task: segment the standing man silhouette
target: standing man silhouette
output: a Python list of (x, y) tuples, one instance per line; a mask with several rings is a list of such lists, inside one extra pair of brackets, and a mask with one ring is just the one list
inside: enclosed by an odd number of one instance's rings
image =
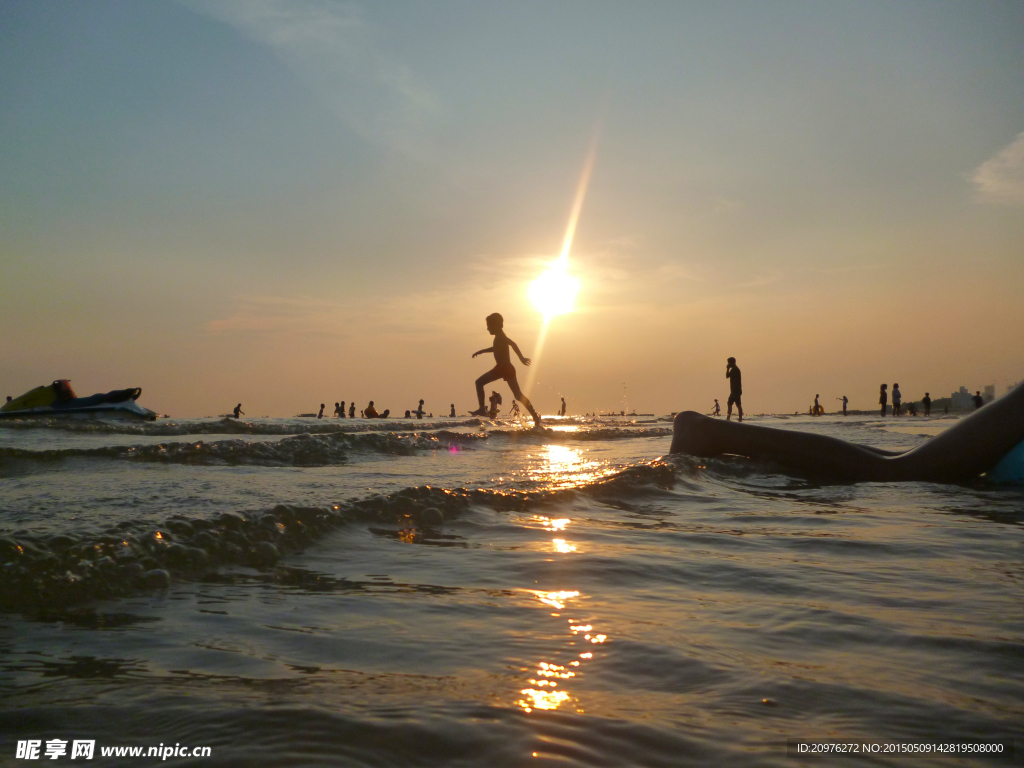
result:
[(727, 404), (727, 420), (731, 420), (732, 409), (734, 403), (737, 407), (738, 421), (742, 423), (743, 415), (743, 411), (741, 403), (742, 389), (741, 372), (737, 365), (734, 357), (729, 357), (727, 361), (727, 367), (725, 375), (730, 381), (730, 394)]

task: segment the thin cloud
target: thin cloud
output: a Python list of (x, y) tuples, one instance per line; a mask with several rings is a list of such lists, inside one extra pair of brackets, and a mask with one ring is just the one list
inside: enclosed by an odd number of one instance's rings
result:
[(1024, 132), (1021, 132), (1007, 147), (990, 159), (981, 164), (974, 172), (971, 179), (975, 186), (979, 201), (1010, 205), (1024, 205)]
[(317, 0), (183, 0), (192, 10), (227, 23), (249, 38), (270, 48), (347, 125), (364, 138), (412, 156), (424, 156), (429, 153), (428, 135), (440, 112), (438, 101), (430, 89), (418, 80), (407, 66), (386, 53), (377, 27), (364, 19), (354, 4)]

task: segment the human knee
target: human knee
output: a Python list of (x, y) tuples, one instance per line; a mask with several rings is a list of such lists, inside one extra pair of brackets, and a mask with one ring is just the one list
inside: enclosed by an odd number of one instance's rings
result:
[(670, 453), (693, 453), (697, 447), (697, 439), (700, 433), (700, 425), (706, 418), (702, 415), (693, 411), (685, 411), (677, 414), (674, 419), (673, 438), (670, 449)]

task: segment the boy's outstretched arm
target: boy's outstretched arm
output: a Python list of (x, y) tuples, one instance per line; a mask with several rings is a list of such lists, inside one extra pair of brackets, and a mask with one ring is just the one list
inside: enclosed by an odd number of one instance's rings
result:
[(531, 364), (531, 360), (523, 356), (517, 344), (513, 340), (509, 339), (508, 340), (511, 347), (516, 353), (520, 360), (524, 366), (528, 366)]
[(479, 355), (491, 352), (495, 351), (494, 350), (493, 345), (492, 347), (480, 350), (474, 353), (473, 353), (472, 357), (474, 358)]

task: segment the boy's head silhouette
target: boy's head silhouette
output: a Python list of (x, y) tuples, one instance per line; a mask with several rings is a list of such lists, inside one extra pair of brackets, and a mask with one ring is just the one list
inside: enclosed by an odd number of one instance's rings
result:
[(496, 312), (486, 317), (486, 323), (488, 330), (492, 333), (503, 328), (503, 318), (501, 314)]

